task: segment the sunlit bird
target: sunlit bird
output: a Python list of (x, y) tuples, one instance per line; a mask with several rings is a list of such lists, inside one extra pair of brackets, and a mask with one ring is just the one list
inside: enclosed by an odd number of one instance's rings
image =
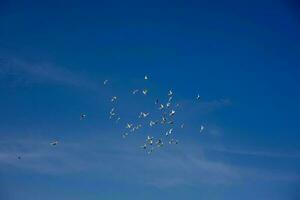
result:
[(148, 91), (149, 90), (145, 89), (141, 92), (145, 95), (147, 95)]
[(58, 141), (54, 141), (49, 144), (52, 146), (57, 146), (58, 145)]
[(201, 134), (204, 130), (204, 126), (202, 124), (200, 128), (200, 132)]
[(84, 120), (86, 118), (86, 114), (83, 114), (83, 112), (80, 116), (80, 120)]
[(111, 100), (111, 102), (113, 102), (117, 100), (117, 97), (115, 96), (113, 96)]

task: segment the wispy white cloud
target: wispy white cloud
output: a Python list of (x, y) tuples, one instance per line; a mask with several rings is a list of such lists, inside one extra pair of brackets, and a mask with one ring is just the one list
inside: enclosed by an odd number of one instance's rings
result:
[[(300, 177), (293, 174), (284, 172), (280, 173), (274, 173), (268, 169), (259, 169), (231, 164), (222, 160), (208, 157), (205, 152), (205, 148), (195, 144), (183, 145), (171, 147), (162, 151), (156, 152), (152, 155), (148, 155), (136, 147), (133, 142), (129, 141), (125, 143), (121, 140), (113, 141), (110, 139), (98, 138), (94, 138), (89, 140), (83, 140), (79, 143), (67, 142), (62, 141), (58, 146), (53, 148), (44, 140), (32, 141), (10, 141), (5, 144), (1, 142), (0, 164), (0, 168), (10, 167), (26, 169), (38, 173), (52, 174), (91, 173), (95, 176), (118, 179), (122, 179), (122, 181), (135, 182), (154, 186), (159, 188), (170, 187), (181, 185), (195, 185), (203, 183), (208, 184), (231, 184), (248, 179), (254, 179), (268, 181), (292, 181), (299, 180)], [(22, 156), (21, 160), (16, 159), (18, 155)]]
[(67, 69), (48, 62), (36, 63), (38, 62), (31, 62), (16, 58), (12, 57), (13, 58), (3, 58), (0, 64), (1, 65), (0, 70), (0, 80), (2, 79), (6, 84), (6, 86), (27, 86), (32, 84), (41, 83), (48, 83), (62, 85), (82, 87), (90, 88), (94, 88), (96, 84), (92, 81), (82, 75), (78, 73), (73, 72)]
[(222, 147), (210, 147), (207, 149), (211, 150), (225, 153), (232, 154), (240, 155), (253, 156), (265, 157), (278, 158), (291, 158), (300, 159), (300, 154), (288, 153), (290, 154), (278, 152), (261, 151), (253, 150), (247, 150), (237, 149)]
[(230, 106), (232, 103), (230, 99), (226, 98), (224, 99), (215, 100), (209, 101), (200, 101), (198, 105), (198, 109), (201, 109), (203, 111), (210, 112), (226, 106)]

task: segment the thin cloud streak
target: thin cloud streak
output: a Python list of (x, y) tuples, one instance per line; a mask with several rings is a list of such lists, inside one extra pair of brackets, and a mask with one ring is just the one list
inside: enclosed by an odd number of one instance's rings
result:
[[(209, 184), (232, 184), (249, 179), (265, 181), (275, 180), (276, 181), (299, 181), (300, 177), (290, 173), (274, 173), (266, 169), (262, 169), (248, 168), (223, 162), (222, 160), (216, 161), (205, 154), (205, 150), (198, 145), (182, 146), (175, 146), (166, 150), (159, 151), (149, 156), (128, 141), (124, 143), (120, 140), (114, 141), (110, 139), (98, 138), (91, 140), (84, 140), (80, 143), (61, 142), (58, 146), (53, 148), (48, 144), (42, 141), (20, 141), (8, 142), (2, 146), (0, 156), (0, 168), (7, 169), (7, 166), (23, 169), (42, 174), (61, 174), (61, 175), (73, 173), (92, 173), (96, 176), (103, 178), (112, 178), (119, 180), (122, 176), (122, 181), (133, 182), (149, 185), (159, 188), (180, 186), (181, 185), (197, 185), (202, 183)], [(21, 160), (17, 159), (18, 154), (22, 156)]]
[(258, 151), (250, 150), (242, 150), (232, 149), (221, 147), (208, 147), (207, 149), (209, 150), (216, 151), (224, 153), (241, 155), (250, 156), (270, 157), (273, 158), (287, 158), (300, 159), (300, 155), (298, 154), (289, 154), (277, 152)]
[(29, 62), (16, 58), (4, 58), (0, 64), (0, 80), (3, 79), (6, 81), (6, 85), (11, 87), (20, 86), (27, 86), (32, 84), (41, 83), (48, 83), (62, 85), (70, 86), (83, 87), (91, 89), (95, 89), (97, 84), (85, 77), (69, 70), (52, 64), (48, 62), (39, 63)]

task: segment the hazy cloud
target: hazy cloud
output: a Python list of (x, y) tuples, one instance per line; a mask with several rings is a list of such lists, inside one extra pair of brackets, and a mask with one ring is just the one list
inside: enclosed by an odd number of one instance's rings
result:
[[(259, 169), (243, 167), (225, 162), (221, 159), (216, 160), (207, 156), (203, 148), (195, 144), (174, 146), (174, 148), (170, 148), (162, 151), (156, 152), (152, 155), (148, 155), (130, 142), (120, 140), (114, 141), (110, 139), (97, 138), (74, 143), (62, 141), (57, 147), (51, 147), (46, 140), (33, 141), (12, 141), (5, 143), (1, 143), (0, 164), (0, 168), (7, 166), (35, 171), (37, 173), (56, 174), (81, 173), (93, 173), (95, 176), (118, 179), (121, 177), (123, 181), (134, 182), (151, 185), (158, 187), (171, 187), (181, 185), (196, 185), (200, 183), (211, 184), (231, 184), (248, 179), (284, 181), (292, 181), (299, 180), (299, 177), (289, 173), (274, 173), (266, 169)], [(16, 159), (18, 155), (22, 156), (21, 160)]]
[(15, 58), (2, 58), (0, 62), (0, 81), (6, 84), (5, 85), (10, 87), (19, 86), (27, 86), (32, 84), (43, 83), (48, 83), (62, 85), (82, 87), (90, 88), (94, 88), (96, 84), (92, 81), (82, 75), (78, 73), (73, 72), (67, 69), (53, 64), (48, 62), (39, 63), (35, 62), (29, 62), (21, 59)]

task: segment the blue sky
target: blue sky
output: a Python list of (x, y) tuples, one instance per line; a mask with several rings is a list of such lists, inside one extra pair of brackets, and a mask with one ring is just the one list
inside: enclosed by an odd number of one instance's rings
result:
[[(13, 1), (5, 0), (0, 2), (0, 108), (2, 112), (0, 118), (0, 199), (10, 200), (69, 199), (77, 200), (116, 199), (208, 199), (212, 200), (253, 199), (293, 200), (300, 198), (299, 188), (300, 184), (299, 102), (300, 48), (300, 5), (295, 1), (271, 0), (234, 1), (106, 1)], [(149, 156), (139, 149), (141, 139), (146, 133), (122, 140), (123, 123), (133, 120), (133, 112), (148, 106), (156, 97), (166, 95), (169, 89), (173, 89), (177, 101), (183, 105), (179, 119), (186, 122), (187, 128), (176, 133), (181, 144), (172, 146)], [(111, 108), (110, 101), (111, 95), (118, 95), (120, 111), (126, 120), (117, 125), (108, 120), (108, 113)], [(131, 96), (130, 91), (145, 84), (143, 76), (149, 74), (149, 96), (145, 98)], [(61, 143), (52, 149), (48, 143), (56, 139)], [(198, 92), (203, 99), (197, 104), (193, 103)], [(87, 119), (80, 122), (79, 117), (82, 112), (87, 113)], [(205, 134), (199, 134), (200, 123), (205, 125)], [(109, 85), (105, 88), (102, 83), (109, 78)], [(22, 156), (21, 160), (16, 159), (18, 155)]]

